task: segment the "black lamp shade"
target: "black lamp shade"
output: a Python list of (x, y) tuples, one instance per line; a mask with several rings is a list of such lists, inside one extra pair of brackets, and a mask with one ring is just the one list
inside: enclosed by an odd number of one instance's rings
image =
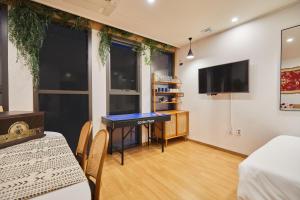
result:
[(192, 38), (190, 37), (189, 39), (190, 43), (190, 47), (187, 57), (187, 59), (193, 59), (194, 57), (193, 52), (192, 54), (191, 44)]
[(194, 57), (192, 50), (190, 49), (187, 56), (187, 59), (193, 59)]

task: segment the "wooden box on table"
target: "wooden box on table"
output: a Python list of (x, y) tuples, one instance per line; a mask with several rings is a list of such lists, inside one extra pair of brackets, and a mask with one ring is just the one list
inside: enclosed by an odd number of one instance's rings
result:
[(44, 112), (0, 112), (0, 148), (2, 148), (10, 146), (24, 142), (34, 139), (39, 138), (44, 136)]

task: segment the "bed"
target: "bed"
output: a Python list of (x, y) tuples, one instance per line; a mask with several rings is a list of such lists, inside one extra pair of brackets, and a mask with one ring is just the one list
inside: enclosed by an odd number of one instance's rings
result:
[(300, 200), (300, 137), (287, 136), (283, 135), (284, 136), (279, 136), (273, 139), (252, 154), (240, 164), (239, 169), (238, 199), (241, 200)]

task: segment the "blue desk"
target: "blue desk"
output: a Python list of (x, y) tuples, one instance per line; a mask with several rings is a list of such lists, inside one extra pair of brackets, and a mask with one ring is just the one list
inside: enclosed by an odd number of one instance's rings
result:
[[(121, 152), (120, 150), (121, 156), (121, 163), (123, 166), (124, 162), (124, 141), (128, 135), (132, 132), (132, 131), (134, 127), (144, 125), (148, 130), (148, 144), (149, 146), (150, 138), (150, 125), (156, 122), (159, 122), (168, 121), (171, 119), (170, 115), (155, 113), (151, 112), (153, 113), (136, 113), (132, 114), (116, 115), (110, 115), (102, 117), (102, 123), (106, 124), (108, 130), (110, 135), (110, 146), (109, 153), (112, 154), (113, 148), (112, 137), (113, 139), (113, 131), (117, 128), (121, 128), (122, 130), (122, 137)], [(162, 152), (164, 152), (164, 130), (161, 130), (161, 144)], [(124, 127), (130, 127), (129, 131), (126, 134), (124, 131)]]

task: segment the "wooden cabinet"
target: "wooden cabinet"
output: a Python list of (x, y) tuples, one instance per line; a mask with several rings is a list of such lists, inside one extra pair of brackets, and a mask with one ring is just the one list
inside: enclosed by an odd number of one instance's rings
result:
[(159, 113), (168, 114), (172, 115), (171, 116), (171, 120), (166, 122), (163, 122), (155, 123), (154, 128), (154, 133), (155, 137), (160, 138), (161, 138), (161, 130), (163, 129), (165, 134), (164, 136), (165, 144), (167, 145), (168, 140), (173, 138), (182, 137), (186, 138), (188, 136), (189, 130), (189, 113), (188, 111), (174, 110), (170, 110), (168, 111), (159, 111)]
[(177, 135), (188, 135), (189, 128), (188, 124), (189, 126), (189, 112), (185, 111), (181, 111), (183, 112), (178, 112), (176, 115), (177, 131)]
[(172, 137), (176, 136), (176, 115), (174, 114), (172, 115), (171, 116), (171, 120), (164, 123), (164, 125), (165, 133), (166, 137)]

